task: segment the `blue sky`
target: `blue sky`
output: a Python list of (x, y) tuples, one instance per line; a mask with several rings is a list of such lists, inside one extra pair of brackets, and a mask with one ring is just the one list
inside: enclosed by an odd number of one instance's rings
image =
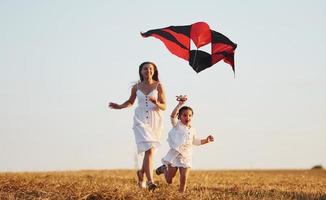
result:
[[(134, 168), (136, 152), (132, 127), (133, 108), (118, 111), (106, 109), (108, 101), (123, 102), (128, 98), (132, 84), (138, 80), (138, 66), (143, 60), (157, 63), (162, 83), (166, 91), (168, 108), (165, 114), (165, 134), (162, 139), (162, 145), (155, 158), (155, 165), (159, 165), (161, 157), (168, 151), (166, 140), (167, 133), (170, 128), (169, 115), (175, 105), (174, 95), (186, 93), (189, 97), (188, 105), (193, 107), (195, 113), (193, 121), (200, 137), (213, 134), (217, 140), (213, 143), (194, 148), (194, 169), (252, 169), (309, 168), (317, 164), (326, 165), (326, 82), (325, 75), (326, 59), (324, 55), (326, 51), (326, 2), (317, 0), (309, 1), (202, 1), (198, 2), (180, 1), (166, 1), (162, 2), (144, 1), (133, 2), (123, 1), (116, 2), (106, 1), (43, 1), (37, 0), (29, 2), (2, 0), (0, 7), (0, 171), (29, 171)], [(236, 79), (227, 63), (220, 62), (197, 75), (185, 61), (169, 53), (161, 42), (153, 38), (142, 39), (139, 32), (174, 25), (186, 25), (204, 20), (215, 30), (222, 33), (238, 44), (235, 56), (236, 68)]]

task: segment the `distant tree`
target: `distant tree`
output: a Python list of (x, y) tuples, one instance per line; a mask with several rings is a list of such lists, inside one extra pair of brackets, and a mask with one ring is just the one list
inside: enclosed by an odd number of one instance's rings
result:
[(323, 169), (322, 165), (316, 165), (311, 168), (312, 169)]

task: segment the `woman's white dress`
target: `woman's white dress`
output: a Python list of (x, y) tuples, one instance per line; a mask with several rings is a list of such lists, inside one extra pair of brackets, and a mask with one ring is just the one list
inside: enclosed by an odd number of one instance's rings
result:
[(139, 154), (144, 152), (152, 148), (157, 148), (160, 144), (160, 138), (163, 132), (163, 128), (162, 111), (154, 104), (149, 100), (149, 97), (153, 97), (158, 98), (158, 92), (157, 87), (146, 95), (141, 90), (137, 89), (136, 93), (138, 102), (138, 105), (135, 110), (134, 117), (134, 123), (133, 127), (137, 148)]
[(179, 167), (188, 168), (192, 166), (192, 145), (199, 145), (201, 144), (201, 140), (197, 138), (196, 137), (196, 132), (195, 128), (191, 127), (186, 127), (181, 121), (176, 119), (177, 118), (171, 118), (171, 122), (173, 127), (170, 131), (167, 140), (170, 147), (170, 149), (166, 155), (166, 156), (162, 158), (162, 163), (167, 165), (168, 164), (172, 165), (174, 167)]

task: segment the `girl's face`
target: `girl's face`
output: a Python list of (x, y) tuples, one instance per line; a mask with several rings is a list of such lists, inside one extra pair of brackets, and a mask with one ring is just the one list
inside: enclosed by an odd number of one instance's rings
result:
[(191, 110), (187, 109), (188, 110), (184, 110), (181, 114), (181, 116), (179, 116), (180, 120), (184, 125), (189, 126), (190, 126), (190, 124), (193, 114)]
[(154, 66), (151, 64), (146, 64), (142, 67), (141, 72), (141, 74), (144, 80), (146, 80), (150, 78), (154, 78), (153, 77), (155, 70)]

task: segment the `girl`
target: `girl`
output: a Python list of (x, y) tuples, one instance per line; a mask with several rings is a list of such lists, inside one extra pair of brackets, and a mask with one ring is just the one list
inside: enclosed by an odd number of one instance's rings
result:
[(139, 71), (140, 81), (133, 86), (131, 90), (131, 94), (128, 100), (121, 104), (109, 102), (109, 107), (113, 109), (121, 109), (129, 107), (133, 105), (136, 98), (138, 99), (138, 107), (135, 109), (133, 129), (135, 137), (138, 153), (145, 153), (141, 169), (137, 171), (138, 183), (141, 188), (146, 188), (146, 184), (144, 180), (144, 175), (146, 175), (147, 181), (147, 187), (149, 190), (153, 190), (157, 187), (153, 180), (153, 155), (155, 150), (160, 144), (159, 140), (163, 129), (162, 113), (166, 108), (165, 97), (165, 93), (161, 84), (159, 81), (157, 68), (155, 64), (151, 62), (144, 62), (139, 67)]
[(187, 97), (181, 95), (177, 97), (178, 105), (176, 106), (171, 115), (171, 121), (173, 128), (170, 130), (167, 141), (169, 142), (170, 149), (166, 155), (162, 160), (163, 165), (156, 169), (156, 174), (159, 175), (164, 173), (167, 184), (171, 184), (174, 177), (178, 169), (180, 174), (180, 182), (179, 191), (184, 192), (186, 188), (186, 183), (191, 166), (192, 162), (192, 145), (200, 145), (215, 141), (212, 135), (207, 136), (205, 139), (200, 139), (196, 138), (196, 131), (191, 125), (191, 121), (193, 114), (192, 108), (185, 106), (181, 107), (187, 99)]

